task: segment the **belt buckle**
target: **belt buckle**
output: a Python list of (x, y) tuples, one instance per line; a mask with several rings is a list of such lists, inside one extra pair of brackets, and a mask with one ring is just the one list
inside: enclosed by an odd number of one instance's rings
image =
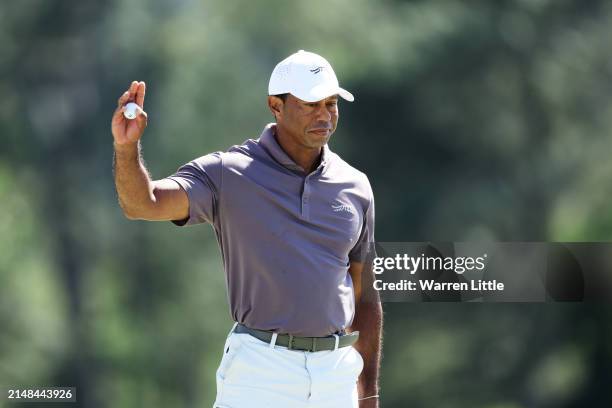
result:
[(292, 350), (294, 346), (294, 336), (291, 334), (289, 334), (289, 339), (287, 347), (287, 349)]

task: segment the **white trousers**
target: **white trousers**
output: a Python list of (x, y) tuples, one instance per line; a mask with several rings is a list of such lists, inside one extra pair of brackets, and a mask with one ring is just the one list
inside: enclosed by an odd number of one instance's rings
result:
[(363, 360), (359, 352), (351, 345), (335, 350), (311, 352), (290, 350), (281, 346), (273, 346), (244, 333), (231, 333), (227, 338), (222, 359), (216, 374), (217, 396), (213, 408), (357, 408), (357, 379), (363, 368)]

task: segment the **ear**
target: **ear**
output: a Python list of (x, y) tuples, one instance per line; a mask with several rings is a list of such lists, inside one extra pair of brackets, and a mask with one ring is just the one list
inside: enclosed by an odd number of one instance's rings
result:
[(278, 97), (274, 96), (268, 96), (268, 106), (271, 112), (275, 118), (278, 123), (279, 116), (280, 118), (282, 115), (282, 110), (284, 103), (282, 99)]

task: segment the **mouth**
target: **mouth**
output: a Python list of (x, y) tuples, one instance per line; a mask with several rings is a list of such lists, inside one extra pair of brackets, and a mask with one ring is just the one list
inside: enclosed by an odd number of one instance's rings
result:
[(317, 134), (318, 135), (323, 136), (327, 136), (329, 133), (331, 129), (311, 129), (313, 130), (309, 130), (308, 132)]

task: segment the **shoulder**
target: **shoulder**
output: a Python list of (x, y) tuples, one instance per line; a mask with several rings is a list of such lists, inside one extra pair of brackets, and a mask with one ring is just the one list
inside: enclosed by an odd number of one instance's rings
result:
[(254, 161), (259, 161), (265, 158), (262, 153), (262, 149), (257, 140), (249, 139), (241, 144), (232, 146), (226, 151), (219, 154), (220, 159), (223, 169), (243, 168), (249, 165)]
[(201, 156), (192, 160), (189, 164), (200, 169), (205, 170), (212, 168), (217, 167), (221, 165), (221, 158), (222, 152), (218, 151)]
[(186, 166), (207, 172), (216, 171), (238, 169), (244, 169), (253, 163), (253, 161), (264, 162), (267, 158), (257, 140), (249, 139), (241, 144), (232, 146), (225, 151), (219, 151), (203, 155), (192, 160)]

